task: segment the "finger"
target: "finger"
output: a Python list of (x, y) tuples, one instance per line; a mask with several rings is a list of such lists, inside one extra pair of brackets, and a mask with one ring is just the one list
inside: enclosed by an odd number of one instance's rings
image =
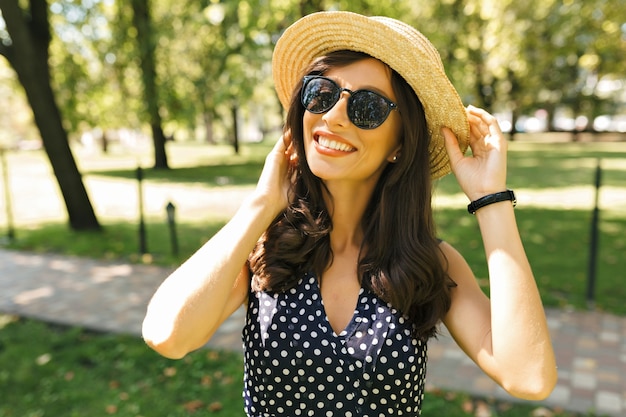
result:
[(283, 134), (283, 141), (286, 146), (285, 154), (289, 161), (291, 165), (296, 165), (298, 160), (298, 155), (292, 141), (291, 131), (289, 130)]
[(291, 145), (292, 141), (291, 131), (290, 130), (286, 130), (281, 137), (282, 140), (285, 145), (286, 149), (287, 148)]
[(444, 138), (444, 143), (447, 153), (452, 165), (457, 161), (463, 158), (463, 153), (460, 148), (458, 140), (455, 134), (447, 127), (443, 127), (441, 130)]
[(285, 152), (288, 146), (288, 144), (285, 139), (285, 134), (284, 134), (280, 136), (280, 137), (276, 142), (273, 148), (273, 151), (278, 152)]
[(467, 115), (470, 126), (470, 133), (477, 139), (481, 139), (489, 134), (489, 126), (482, 115), (471, 111), (472, 110), (468, 109), (468, 113)]
[(475, 118), (479, 119), (486, 128), (488, 133), (494, 134), (495, 133), (502, 133), (497, 118), (485, 110), (480, 108), (475, 107), (470, 105), (467, 109), (468, 113), (468, 118), (471, 118), (475, 120)]

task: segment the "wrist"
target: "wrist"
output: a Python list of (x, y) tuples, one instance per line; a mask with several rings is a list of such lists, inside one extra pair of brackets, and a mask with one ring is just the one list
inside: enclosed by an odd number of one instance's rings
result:
[(259, 195), (253, 193), (245, 198), (240, 206), (238, 211), (243, 211), (251, 215), (256, 216), (260, 216), (260, 221), (263, 221), (267, 219), (273, 219), (279, 212), (278, 208), (271, 204), (270, 200)]
[(479, 198), (471, 202), (467, 207), (468, 212), (471, 214), (475, 214), (480, 209), (489, 205), (506, 201), (510, 201), (513, 207), (515, 207), (517, 203), (515, 195), (513, 191), (507, 188), (506, 190), (486, 195)]

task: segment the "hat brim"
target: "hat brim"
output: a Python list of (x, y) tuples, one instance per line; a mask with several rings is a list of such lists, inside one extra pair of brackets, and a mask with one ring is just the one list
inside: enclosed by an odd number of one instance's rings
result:
[(287, 110), (294, 89), (303, 75), (302, 71), (315, 59), (334, 51), (347, 50), (362, 52), (380, 60), (401, 75), (413, 89), (423, 105), (431, 138), (430, 151), (431, 177), (438, 178), (451, 172), (441, 128), (448, 127), (456, 134), (463, 153), (467, 150), (470, 130), (465, 108), (456, 90), (446, 76), (439, 54), (429, 41), (416, 29), (400, 21), (385, 17), (367, 17), (353, 12), (314, 12), (302, 18), (286, 29), (274, 49), (272, 64), (275, 88), (282, 106)]

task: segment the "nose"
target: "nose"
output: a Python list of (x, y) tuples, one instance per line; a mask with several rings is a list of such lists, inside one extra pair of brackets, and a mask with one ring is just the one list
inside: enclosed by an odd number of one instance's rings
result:
[(334, 125), (346, 127), (350, 123), (347, 110), (348, 102), (350, 95), (349, 91), (343, 90), (340, 95), (339, 99), (335, 105), (329, 109), (326, 113), (323, 114), (322, 119), (330, 126)]

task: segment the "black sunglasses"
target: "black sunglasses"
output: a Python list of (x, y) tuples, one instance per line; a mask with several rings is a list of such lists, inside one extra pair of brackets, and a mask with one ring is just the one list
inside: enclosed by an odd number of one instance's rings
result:
[(301, 102), (305, 109), (310, 112), (316, 114), (320, 114), (329, 111), (339, 100), (343, 92), (347, 92), (350, 96), (348, 102), (347, 111), (350, 121), (357, 127), (361, 129), (374, 129), (381, 125), (387, 118), (389, 114), (393, 109), (397, 109), (397, 104), (385, 97), (373, 91), (363, 89), (355, 91), (340, 87), (336, 82), (329, 78), (321, 76), (305, 76), (303, 80), (303, 86), (301, 94)]

